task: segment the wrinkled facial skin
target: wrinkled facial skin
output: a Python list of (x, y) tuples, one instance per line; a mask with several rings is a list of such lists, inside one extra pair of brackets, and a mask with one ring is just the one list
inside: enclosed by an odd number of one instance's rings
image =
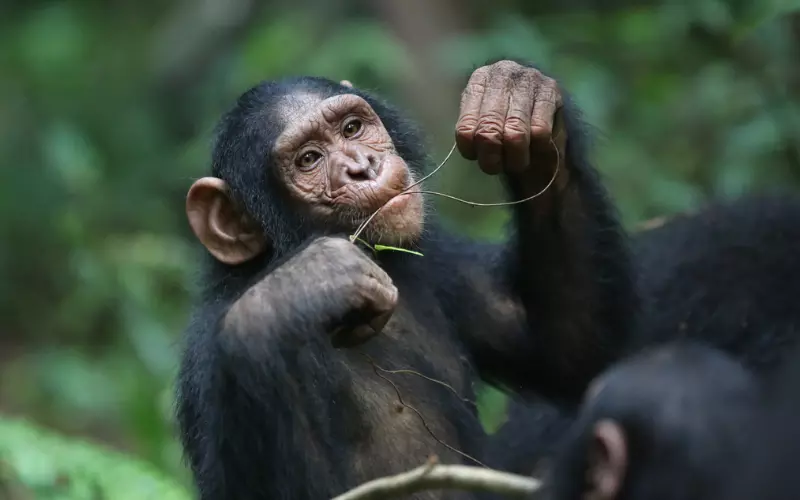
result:
[(351, 232), (377, 209), (392, 199), (369, 224), (362, 237), (369, 242), (401, 246), (415, 242), (421, 234), (424, 217), (422, 195), (418, 193), (396, 196), (415, 181), (405, 161), (398, 154), (389, 135), (380, 119), (369, 104), (359, 96), (347, 94), (320, 100), (311, 96), (300, 96), (287, 103), (286, 116), (287, 127), (275, 142), (274, 153), (279, 175), (287, 187), (290, 197), (309, 220), (314, 221), (326, 232), (343, 231)]

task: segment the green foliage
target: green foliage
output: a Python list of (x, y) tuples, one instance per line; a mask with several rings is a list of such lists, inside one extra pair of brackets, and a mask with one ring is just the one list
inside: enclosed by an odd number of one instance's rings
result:
[(487, 432), (493, 433), (505, 422), (508, 399), (504, 392), (484, 384), (478, 392), (477, 404), (482, 425)]
[(164, 477), (151, 466), (109, 450), (80, 441), (65, 438), (18, 420), (0, 418), (0, 497), (12, 500), (91, 500), (112, 499), (117, 500), (155, 498), (166, 500), (189, 500), (192, 496), (179, 485)]

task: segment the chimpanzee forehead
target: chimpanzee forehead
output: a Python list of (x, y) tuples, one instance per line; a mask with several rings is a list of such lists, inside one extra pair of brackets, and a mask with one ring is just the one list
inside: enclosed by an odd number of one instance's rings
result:
[(327, 97), (323, 97), (312, 92), (289, 94), (280, 98), (277, 104), (277, 117), (282, 123), (285, 129), (299, 122), (314, 120), (332, 121), (338, 118), (338, 113), (357, 107), (369, 107), (368, 103), (362, 98), (353, 94), (341, 94)]
[(279, 118), (283, 125), (283, 130), (277, 139), (275, 145), (275, 149), (294, 149), (312, 137), (325, 130), (324, 124), (332, 124), (343, 118), (349, 113), (354, 112), (369, 118), (377, 118), (370, 105), (362, 98), (353, 94), (342, 94), (324, 98), (311, 94), (295, 94), (285, 97), (286, 101), (280, 103)]
[(318, 94), (311, 92), (297, 92), (284, 95), (278, 99), (274, 111), (275, 115), (274, 118), (280, 121), (283, 129), (285, 129), (295, 122), (304, 118), (319, 106), (325, 99)]

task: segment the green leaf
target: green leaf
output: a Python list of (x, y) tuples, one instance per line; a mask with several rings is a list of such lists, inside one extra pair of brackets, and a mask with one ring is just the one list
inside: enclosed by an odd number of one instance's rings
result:
[[(412, 254), (420, 256), (425, 256), (421, 253), (416, 251), (397, 247), (377, 244), (373, 246), (361, 238), (357, 238), (356, 241), (360, 242), (366, 246), (374, 252), (387, 251), (395, 251)], [(352, 235), (351, 240), (352, 242)]]
[(423, 254), (419, 252), (407, 249), (389, 246), (376, 244), (374, 247), (375, 251), (384, 251), (388, 250), (391, 251), (395, 251), (412, 254), (420, 256), (423, 256)]

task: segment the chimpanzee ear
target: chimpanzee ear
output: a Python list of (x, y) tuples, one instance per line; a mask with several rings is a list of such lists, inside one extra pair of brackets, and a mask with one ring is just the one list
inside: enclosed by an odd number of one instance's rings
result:
[(351, 88), (353, 87), (352, 83), (348, 80), (343, 80), (339, 82), (340, 84), (340, 85)]
[(189, 190), (186, 201), (186, 211), (190, 226), (197, 237), (214, 257), (225, 264), (234, 265), (241, 264), (255, 258), (267, 248), (267, 240), (258, 226), (245, 214), (238, 211), (230, 197), (226, 183), (220, 179), (212, 177), (206, 177), (195, 181)]
[(603, 420), (596, 423), (592, 431), (591, 441), (589, 450), (587, 478), (589, 486), (584, 495), (584, 500), (614, 500), (620, 495), (627, 468), (627, 447), (623, 428), (617, 422), (610, 420)]

